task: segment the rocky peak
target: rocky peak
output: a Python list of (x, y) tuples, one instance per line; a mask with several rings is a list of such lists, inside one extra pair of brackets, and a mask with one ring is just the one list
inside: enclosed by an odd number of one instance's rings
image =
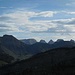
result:
[(63, 39), (59, 39), (55, 42), (64, 42), (64, 40)]
[(37, 41), (34, 39), (25, 39), (21, 41), (24, 42), (26, 44), (27, 44), (31, 45), (36, 43)]
[(75, 41), (71, 39), (70, 42), (75, 43)]
[(46, 43), (46, 41), (44, 40), (40, 40), (40, 43)]
[(54, 42), (55, 41), (51, 40), (47, 43), (49, 44), (53, 44)]

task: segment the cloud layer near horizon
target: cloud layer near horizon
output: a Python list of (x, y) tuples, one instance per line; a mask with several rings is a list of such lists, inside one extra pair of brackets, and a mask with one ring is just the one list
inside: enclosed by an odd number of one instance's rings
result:
[[(49, 33), (74, 33), (75, 31), (75, 18), (69, 18), (63, 19), (65, 18), (61, 19), (57, 18), (59, 19), (55, 19), (51, 20), (50, 18), (54, 17), (58, 14), (62, 13), (63, 15), (67, 14), (65, 15), (75, 15), (75, 12), (60, 11), (46, 11), (40, 12), (42, 11), (38, 12), (28, 11), (22, 10), (18, 10), (16, 11), (0, 15), (0, 32), (10, 31), (17, 32), (22, 32), (27, 31), (35, 33), (36, 32), (37, 33), (41, 33), (39, 32), (44, 33), (42, 32), (46, 33), (44, 32)], [(31, 18), (35, 18), (35, 20), (31, 20)], [(43, 20), (39, 18), (41, 18), (46, 18)], [(38, 16), (38, 21), (37, 19)], [(48, 18), (50, 19), (47, 19)]]

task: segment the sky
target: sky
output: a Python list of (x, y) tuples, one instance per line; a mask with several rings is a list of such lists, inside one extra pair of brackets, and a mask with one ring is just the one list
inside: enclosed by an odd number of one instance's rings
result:
[(60, 39), (68, 40), (73, 39), (75, 40), (75, 0), (0, 0), (0, 36), (1, 36), (5, 34), (12, 35), (19, 39), (23, 39), (32, 38), (36, 39), (38, 41), (41, 39), (43, 39), (47, 41), (49, 41), (51, 39), (55, 40)]

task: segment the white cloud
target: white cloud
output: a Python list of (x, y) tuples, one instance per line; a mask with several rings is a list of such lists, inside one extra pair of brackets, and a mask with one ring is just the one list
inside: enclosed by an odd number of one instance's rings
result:
[(59, 35), (52, 36), (52, 39), (56, 40), (59, 39), (70, 40), (72, 38), (73, 40), (75, 36), (74, 35), (73, 39), (71, 35), (65, 35), (67, 34), (61, 35), (63, 34), (57, 34)]
[(55, 13), (56, 14), (58, 12), (48, 11), (43, 11), (45, 12), (41, 12), (37, 13), (37, 16), (48, 17), (53, 17)]
[(64, 13), (72, 15), (75, 15), (75, 11), (71, 12), (72, 11), (64, 11)]
[(30, 18), (37, 17), (44, 17), (48, 18), (49, 17), (53, 17), (55, 13), (56, 14), (58, 12), (53, 11), (49, 11), (37, 12), (29, 11), (19, 10), (17, 11), (16, 11), (8, 13), (1, 15), (0, 16), (0, 27), (4, 30), (3, 27), (1, 27), (3, 24), (7, 30), (8, 28), (8, 32), (9, 30), (12, 31), (19, 32), (23, 32), (24, 30), (24, 32), (28, 30), (30, 32), (49, 32), (53, 33), (51, 32), (58, 33), (63, 33), (74, 32), (74, 26), (70, 26), (75, 24), (75, 18), (65, 19), (50, 20), (43, 20), (45, 21), (41, 20), (40, 21), (38, 20), (33, 21), (29, 19), (32, 19)]
[[(10, 29), (10, 28), (11, 25), (12, 30), (14, 28), (14, 30), (16, 30), (19, 29), (21, 26), (24, 27), (30, 30), (29, 31), (46, 31), (48, 28), (55, 27), (55, 25), (52, 25), (52, 23), (48, 23), (43, 21), (32, 21), (29, 19), (33, 17), (52, 17), (55, 12), (52, 11), (44, 11), (44, 12), (31, 12), (31, 11), (15, 11), (15, 12), (7, 13), (7, 14), (4, 14), (0, 16), (0, 19), (1, 21), (0, 21), (2, 25), (2, 22), (4, 22), (5, 25), (7, 25), (8, 24)], [(12, 28), (12, 26), (17, 26), (15, 28), (14, 27)], [(15, 29), (16, 28), (16, 29)]]
[(65, 29), (67, 29), (72, 32), (75, 32), (75, 25), (65, 25), (63, 26), (67, 28)]
[(66, 19), (62, 19), (52, 20), (53, 23), (60, 24), (64, 24), (62, 25), (66, 24), (70, 25), (71, 24), (75, 24), (74, 21), (75, 23), (75, 18), (70, 18)]

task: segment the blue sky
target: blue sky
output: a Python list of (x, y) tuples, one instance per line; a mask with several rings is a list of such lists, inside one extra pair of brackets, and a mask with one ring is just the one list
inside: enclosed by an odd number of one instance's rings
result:
[(19, 39), (30, 38), (34, 38), (39, 41), (41, 39), (46, 39), (44, 40), (49, 41), (51, 39), (55, 40), (60, 39), (68, 40), (73, 39), (75, 40), (75, 1), (73, 0), (0, 0), (0, 34), (1, 36), (5, 34), (13, 35)]

